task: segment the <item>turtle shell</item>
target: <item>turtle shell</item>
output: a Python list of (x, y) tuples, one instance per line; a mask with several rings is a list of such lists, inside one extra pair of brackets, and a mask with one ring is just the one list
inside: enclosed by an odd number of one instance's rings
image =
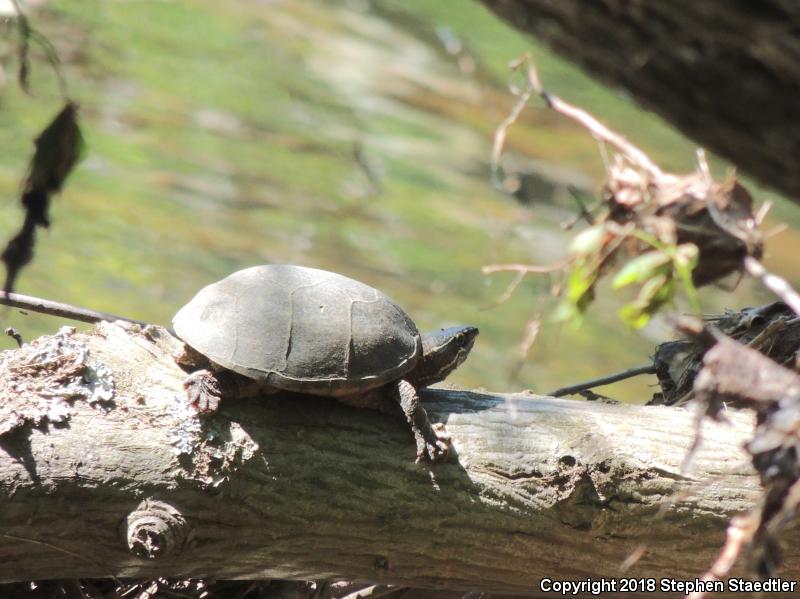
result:
[(173, 320), (174, 330), (183, 341), (218, 365), (281, 389), (321, 395), (345, 395), (367, 390), (400, 378), (415, 366), (421, 352), (420, 334), (410, 317), (391, 299), (374, 288), (341, 275), (317, 269), (288, 265), (263, 265), (242, 270), (204, 288), (176, 314)]

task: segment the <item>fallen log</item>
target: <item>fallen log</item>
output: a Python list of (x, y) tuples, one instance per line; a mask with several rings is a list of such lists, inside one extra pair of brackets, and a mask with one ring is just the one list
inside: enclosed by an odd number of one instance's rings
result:
[[(679, 408), (613, 405), (548, 398), (442, 389), (428, 390), (424, 396), (429, 414), (447, 425), (456, 449), (449, 463), (430, 466), (414, 464), (415, 446), (402, 422), (384, 414), (347, 407), (330, 400), (290, 394), (224, 403), (219, 413), (200, 418), (187, 403), (181, 386), (185, 373), (172, 361), (180, 343), (161, 327), (102, 322), (86, 334), (67, 328), (0, 356), (0, 582), (83, 577), (210, 577), (219, 578), (342, 579), (415, 587), (539, 595), (541, 579), (636, 578), (691, 580), (703, 574), (722, 544), (729, 516), (752, 508), (761, 490), (742, 445), (754, 429), (750, 414), (730, 412), (730, 425), (706, 424), (701, 447), (688, 474), (680, 468), (695, 435), (694, 414)], [(800, 575), (797, 530), (790, 533), (782, 575), (789, 579)], [(650, 597), (643, 588), (624, 596)]]

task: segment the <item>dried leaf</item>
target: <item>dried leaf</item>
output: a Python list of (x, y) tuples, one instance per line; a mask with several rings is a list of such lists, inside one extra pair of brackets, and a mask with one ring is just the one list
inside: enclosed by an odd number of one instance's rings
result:
[(6, 292), (12, 292), (17, 277), (22, 268), (32, 260), (34, 252), (36, 226), (49, 227), (49, 217), (50, 195), (60, 191), (66, 178), (80, 158), (83, 142), (77, 118), (77, 105), (69, 101), (51, 123), (44, 129), (35, 142), (36, 147), (29, 169), (29, 173), (24, 185), (21, 201), (26, 214), (23, 224), (18, 233), (11, 239), (0, 257), (6, 266), (6, 277), (4, 288)]
[(35, 142), (36, 148), (32, 161), (26, 189), (40, 189), (49, 193), (54, 193), (60, 191), (66, 178), (80, 157), (84, 146), (83, 140), (78, 123), (78, 106), (69, 101), (51, 123), (42, 132)]

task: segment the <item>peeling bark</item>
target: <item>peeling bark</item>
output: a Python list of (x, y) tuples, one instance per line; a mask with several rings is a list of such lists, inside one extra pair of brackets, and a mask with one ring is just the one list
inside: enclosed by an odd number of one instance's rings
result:
[[(0, 424), (13, 412), (19, 417), (0, 438), (0, 582), (53, 578), (181, 576), (227, 578), (342, 579), (425, 588), (439, 588), (536, 595), (541, 577), (573, 579), (620, 575), (619, 565), (643, 543), (648, 549), (626, 576), (692, 579), (706, 569), (722, 542), (728, 517), (752, 508), (760, 490), (742, 445), (754, 427), (750, 415), (731, 413), (729, 428), (709, 423), (692, 471), (684, 476), (679, 468), (694, 435), (693, 414), (677, 408), (608, 405), (523, 395), (508, 395), (429, 389), (423, 397), (431, 417), (445, 422), (457, 454), (449, 463), (427, 467), (414, 463), (415, 445), (403, 422), (380, 413), (343, 406), (332, 400), (283, 393), (257, 400), (225, 401), (219, 413), (202, 419), (189, 407), (182, 389), (184, 374), (171, 357), (180, 344), (162, 328), (100, 323), (92, 333), (78, 334), (68, 329), (21, 349), (0, 353), (0, 391), (5, 399)], [(42, 356), (43, 347), (84, 355), (81, 368), (65, 358), (62, 382), (47, 392), (37, 386), (38, 403), (8, 392), (8, 372)], [(50, 401), (65, 405), (57, 420), (25, 418), (25, 405), (46, 406)], [(112, 394), (97, 402), (87, 391), (96, 372), (110, 372)], [(784, 577), (800, 576), (796, 530), (787, 543)]]

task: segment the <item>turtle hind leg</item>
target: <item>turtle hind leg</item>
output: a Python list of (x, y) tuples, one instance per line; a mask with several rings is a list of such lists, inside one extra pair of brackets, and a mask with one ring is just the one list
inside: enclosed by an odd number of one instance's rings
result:
[(211, 413), (216, 412), (222, 399), (238, 399), (249, 398), (272, 391), (262, 383), (228, 370), (213, 371), (207, 368), (190, 373), (183, 383), (189, 403), (195, 407), (200, 413)]
[(424, 408), (421, 404), (419, 396), (414, 386), (406, 380), (400, 380), (396, 385), (394, 391), (395, 398), (403, 412), (415, 438), (417, 449), (417, 463), (424, 462), (438, 462), (445, 461), (451, 446), (449, 437), (443, 424), (439, 423), (432, 425)]

